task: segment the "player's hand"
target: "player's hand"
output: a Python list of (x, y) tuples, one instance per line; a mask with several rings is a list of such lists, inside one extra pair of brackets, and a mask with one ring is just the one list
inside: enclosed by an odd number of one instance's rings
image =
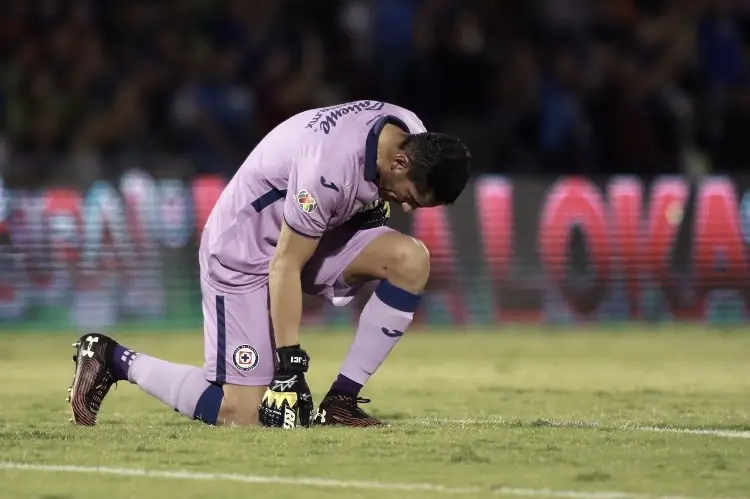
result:
[(277, 366), (273, 379), (265, 393), (259, 408), (259, 417), (261, 425), (268, 427), (284, 428), (309, 427), (312, 421), (313, 403), (311, 392), (305, 378), (305, 374), (309, 366), (309, 357), (306, 352), (298, 346), (282, 347), (276, 350)]
[(356, 214), (345, 223), (360, 230), (362, 230), (387, 225), (390, 219), (390, 205), (387, 201), (377, 200), (372, 207)]

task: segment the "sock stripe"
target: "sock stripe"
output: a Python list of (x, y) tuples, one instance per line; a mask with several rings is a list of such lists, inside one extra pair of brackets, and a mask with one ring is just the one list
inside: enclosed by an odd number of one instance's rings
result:
[[(407, 311), (416, 308), (418, 296), (396, 287), (385, 281), (380, 282), (374, 295), (370, 297), (359, 318), (356, 335), (340, 370), (340, 376), (335, 384), (336, 391), (357, 392), (358, 388), (350, 384), (347, 379), (360, 385), (364, 385), (398, 343), (413, 320), (413, 312)], [(404, 300), (399, 302), (398, 297)]]
[(394, 285), (383, 279), (378, 285), (375, 290), (375, 295), (385, 304), (390, 307), (403, 312), (412, 313), (417, 309), (420, 299), (420, 295), (416, 295)]
[(225, 297), (217, 294), (216, 299), (217, 335), (217, 348), (216, 371), (216, 381), (219, 383), (226, 383), (226, 338), (225, 315)]
[(197, 402), (193, 416), (193, 419), (198, 420), (210, 425), (217, 425), (218, 416), (223, 398), (223, 389), (219, 386), (212, 384), (207, 387)]
[(342, 374), (339, 374), (337, 378), (334, 382), (329, 392), (343, 394), (351, 396), (358, 396), (363, 385), (349, 378)]

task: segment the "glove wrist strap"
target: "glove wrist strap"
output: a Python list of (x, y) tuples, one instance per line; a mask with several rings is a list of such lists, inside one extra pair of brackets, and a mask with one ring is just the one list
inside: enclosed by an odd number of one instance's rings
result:
[(307, 372), (310, 360), (308, 354), (298, 345), (290, 346), (281, 347), (276, 350), (277, 372), (294, 374)]

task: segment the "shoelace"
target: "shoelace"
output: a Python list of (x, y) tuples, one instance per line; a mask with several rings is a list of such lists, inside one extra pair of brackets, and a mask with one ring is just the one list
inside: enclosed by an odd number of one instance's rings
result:
[(360, 417), (364, 418), (373, 419), (357, 404), (366, 404), (371, 402), (371, 400), (366, 398), (358, 397), (354, 398), (346, 397), (345, 400), (350, 409)]

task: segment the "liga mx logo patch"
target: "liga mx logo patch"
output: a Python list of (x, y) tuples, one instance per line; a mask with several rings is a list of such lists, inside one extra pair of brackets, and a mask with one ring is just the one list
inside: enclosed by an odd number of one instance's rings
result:
[(308, 191), (303, 189), (297, 193), (297, 202), (299, 207), (306, 213), (311, 213), (315, 211), (317, 207), (316, 201), (313, 197)]
[(242, 371), (249, 371), (253, 369), (258, 365), (259, 359), (257, 351), (251, 345), (241, 345), (235, 349), (233, 355), (233, 362), (236, 368)]

